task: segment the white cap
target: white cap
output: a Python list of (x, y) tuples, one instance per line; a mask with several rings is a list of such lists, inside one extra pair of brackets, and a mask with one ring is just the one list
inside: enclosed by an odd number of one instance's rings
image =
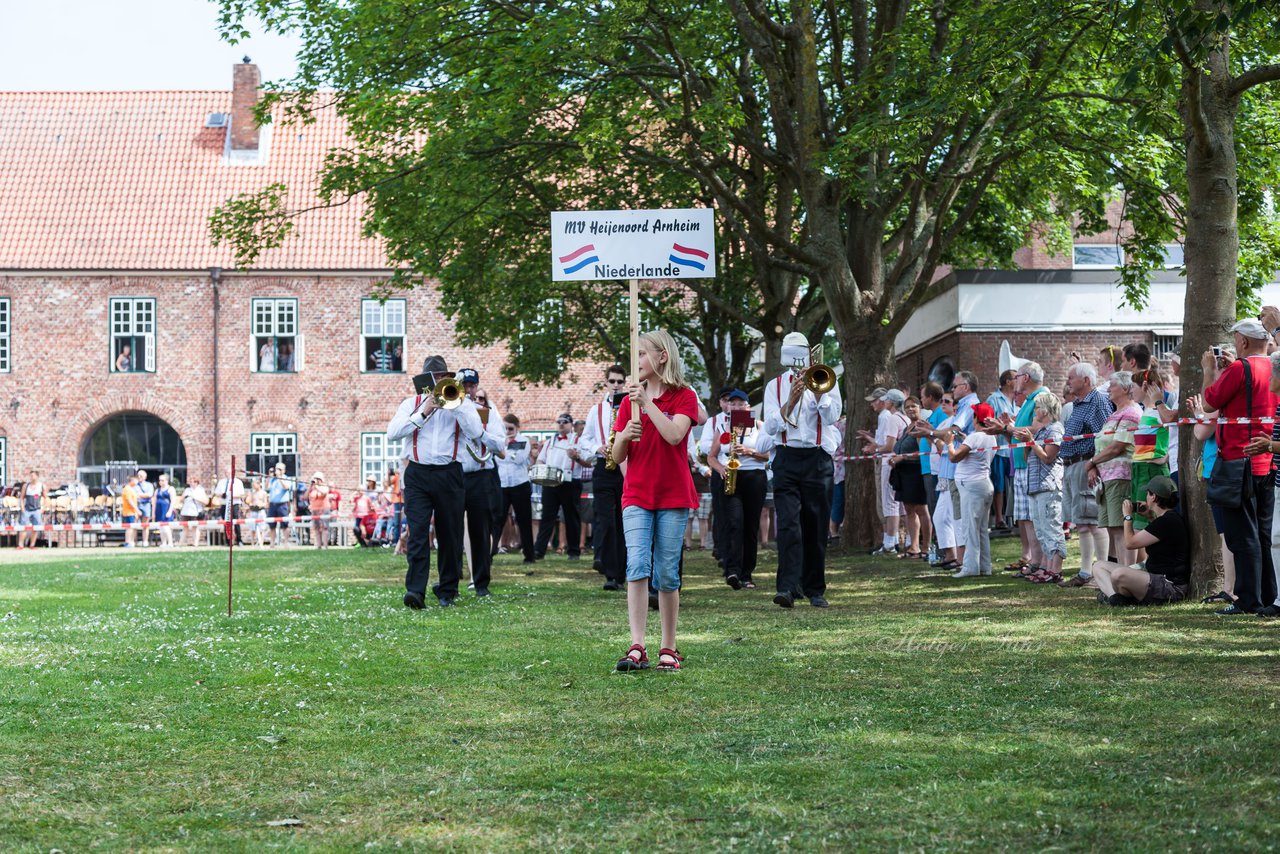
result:
[(1257, 340), (1267, 340), (1269, 336), (1267, 331), (1260, 321), (1250, 318), (1237, 322), (1231, 329), (1232, 333), (1237, 333), (1245, 337)]
[(808, 348), (809, 344), (807, 337), (799, 332), (791, 332), (786, 335), (782, 342), (782, 346), (795, 346)]
[(322, 472), (316, 472), (313, 476), (312, 480), (324, 481), (325, 478)]

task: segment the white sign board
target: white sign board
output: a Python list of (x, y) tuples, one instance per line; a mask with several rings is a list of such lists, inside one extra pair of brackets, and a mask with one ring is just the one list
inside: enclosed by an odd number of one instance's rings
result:
[(715, 276), (715, 248), (713, 210), (709, 208), (696, 209), (557, 212), (551, 213), (552, 255), (552, 281), (707, 278)]

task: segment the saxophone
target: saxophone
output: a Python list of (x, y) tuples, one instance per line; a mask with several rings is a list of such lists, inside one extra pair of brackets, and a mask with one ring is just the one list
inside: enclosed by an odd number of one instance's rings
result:
[(613, 458), (613, 453), (616, 437), (616, 421), (619, 413), (620, 405), (620, 399), (615, 394), (615, 402), (612, 407), (612, 415), (611, 426), (607, 444), (605, 465), (607, 470), (616, 470), (618, 467), (618, 462)]
[(724, 495), (729, 496), (734, 494), (736, 490), (736, 477), (741, 464), (736, 452), (736, 448), (743, 437), (733, 430), (734, 441), (731, 445), (731, 449), (729, 458), (726, 464), (726, 473), (724, 479)]

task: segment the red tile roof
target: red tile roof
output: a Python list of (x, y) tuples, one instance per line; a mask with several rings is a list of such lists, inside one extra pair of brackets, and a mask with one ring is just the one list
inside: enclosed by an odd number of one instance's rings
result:
[[(261, 165), (236, 165), (224, 161), (225, 128), (205, 128), (208, 114), (231, 111), (231, 91), (137, 91), (129, 92), (0, 92), (0, 269), (78, 269), (185, 270), (236, 266), (228, 246), (213, 247), (207, 222), (214, 209), (232, 196), (281, 181), (289, 186), (289, 208), (314, 204), (316, 175), (328, 150), (346, 141), (344, 124), (332, 109), (320, 110), (315, 123), (297, 127), (274, 122), (269, 133), (269, 150)], [(252, 267), (259, 270), (305, 270), (384, 269), (388, 265), (379, 241), (361, 237), (362, 203), (353, 203), (304, 215), (281, 247), (263, 253)]]

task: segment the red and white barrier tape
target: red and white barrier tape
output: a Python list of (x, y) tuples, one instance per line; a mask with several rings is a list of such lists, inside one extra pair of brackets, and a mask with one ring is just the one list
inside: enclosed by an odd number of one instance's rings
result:
[[(1262, 417), (1248, 418), (1244, 417), (1207, 419), (1202, 417), (1189, 417), (1163, 423), (1158, 427), (1142, 426), (1126, 431), (1134, 433), (1178, 425), (1200, 424), (1237, 425), (1264, 424), (1274, 424), (1277, 419), (1273, 417)], [(941, 453), (937, 451), (921, 452), (917, 451), (904, 454), (886, 453), (855, 455), (846, 455), (839, 458), (845, 461), (888, 459), (896, 457), (913, 458)], [(1095, 438), (1099, 436), (1113, 435), (1121, 431), (1107, 430), (1094, 433), (1063, 436), (1061, 440), (1052, 444), (1060, 444), (1065, 442)], [(999, 446), (1000, 450), (1016, 448), (1028, 448), (1037, 443), (1031, 442), (1012, 442)], [(981, 432), (980, 429), (969, 432)], [(923, 441), (932, 441), (923, 437)]]
[[(0, 525), (0, 533), (40, 531), (44, 532), (77, 531), (145, 530), (165, 528), (198, 528), (206, 526), (219, 528), (226, 524), (228, 520), (214, 519), (196, 521), (144, 522), (125, 523), (121, 522), (44, 524), (39, 526), (27, 525)], [(316, 520), (330, 522), (354, 522), (355, 516), (323, 515), (317, 516), (270, 517), (263, 519), (243, 519), (229, 520), (234, 525), (265, 525), (270, 523), (291, 522), (310, 522)], [(389, 514), (384, 514), (375, 518), (390, 518)]]

